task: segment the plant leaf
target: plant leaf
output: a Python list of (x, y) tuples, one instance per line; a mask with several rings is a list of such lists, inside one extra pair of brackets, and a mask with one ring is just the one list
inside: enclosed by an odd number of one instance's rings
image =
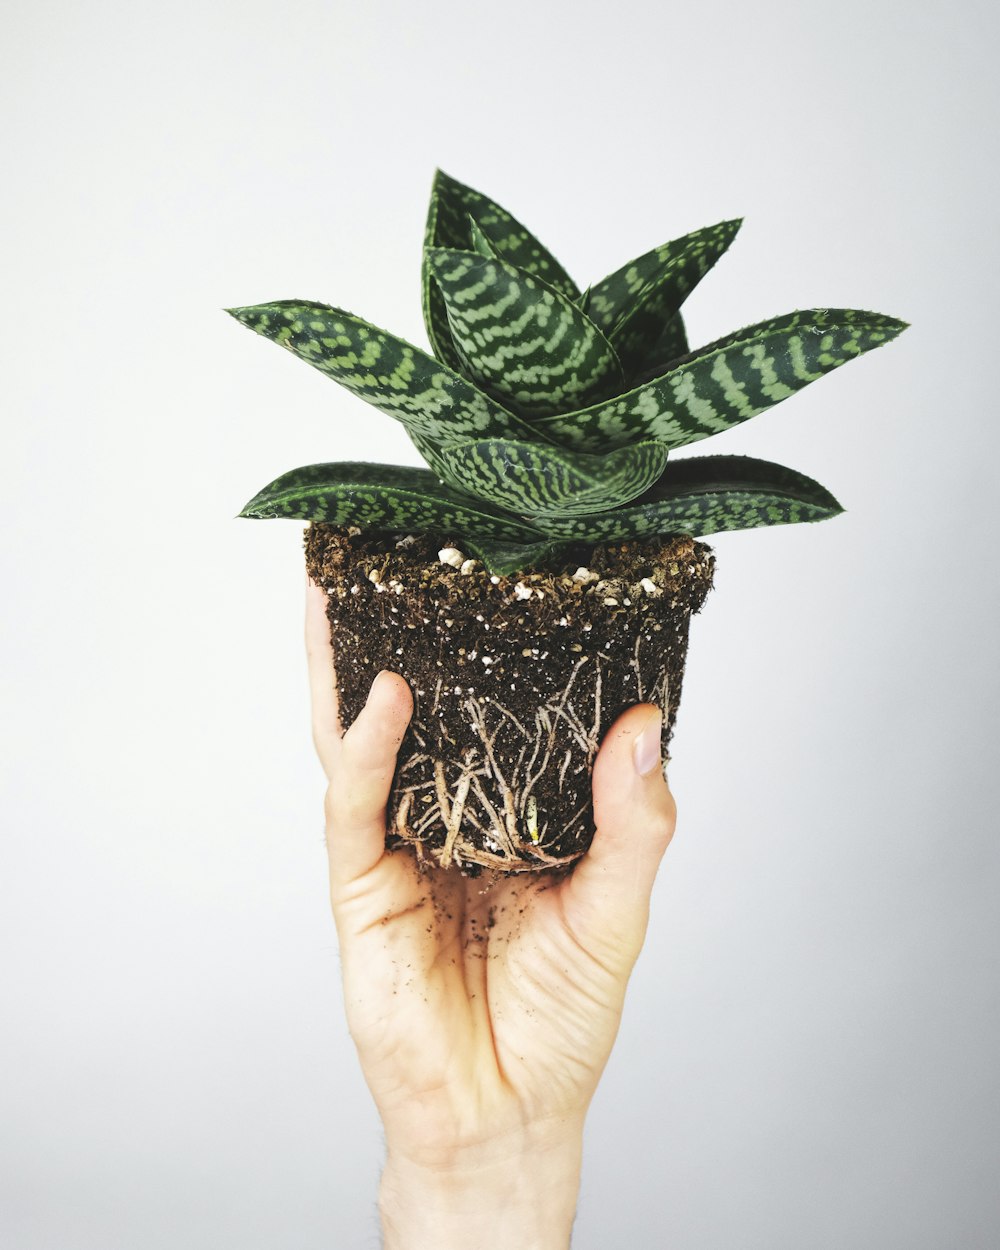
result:
[(464, 546), (480, 560), (491, 574), (505, 576), (544, 566), (558, 558), (561, 553), (573, 544), (554, 542), (550, 540), (520, 543), (484, 538), (478, 533), (467, 532), (463, 536)]
[(293, 299), (225, 310), (246, 326), (287, 349), (412, 431), (443, 443), (480, 435), (531, 436), (529, 427), (464, 378), (418, 348), (339, 308)]
[(695, 231), (652, 250), (605, 278), (593, 288), (588, 309), (589, 315), (605, 332), (617, 350), (627, 377), (650, 363), (651, 354), (665, 328), (691, 291), (729, 247), (742, 223), (742, 219), (732, 219)]
[(435, 475), (443, 482), (447, 482), (447, 467), (441, 459), (441, 454), (444, 443), (441, 439), (428, 437), (412, 429), (407, 430), (409, 438)]
[(499, 253), (496, 247), (470, 215), (469, 220), (470, 237), (472, 249), (482, 257), (497, 258)]
[(503, 260), (456, 249), (432, 249), (426, 254), (446, 305), (452, 337), (468, 375), (502, 402), (530, 420), (587, 404), (623, 390), (624, 379), (614, 350), (594, 323), (560, 292)]
[(733, 427), (774, 405), (840, 365), (894, 339), (907, 324), (883, 314), (850, 309), (815, 309), (800, 311), (748, 327), (672, 362), (665, 373), (643, 382), (625, 394), (575, 412), (564, 413), (532, 422), (532, 429), (567, 447), (595, 453), (651, 437), (673, 449)]
[[(508, 261), (526, 272), (537, 275), (572, 299), (578, 297), (579, 289), (560, 264), (536, 238), (509, 213), (488, 197), (437, 169), (433, 182), (424, 239), (424, 247), (472, 248), (472, 240), (467, 219), (470, 215), (477, 221), (482, 232)], [(460, 365), (458, 354), (452, 342), (444, 303), (434, 283), (425, 252), (422, 268), (422, 304), (426, 329), (435, 355), (456, 370)]]
[(647, 366), (638, 377), (642, 379), (658, 376), (667, 371), (671, 364), (690, 353), (690, 349), (682, 315), (679, 310), (663, 328), (658, 339), (649, 349), (647, 359)]
[(467, 491), (508, 512), (520, 513), (533, 520), (545, 516), (579, 516), (619, 507), (647, 489), (662, 473), (668, 456), (665, 447), (649, 440), (600, 456), (572, 452), (538, 443), (484, 438), (454, 445), (441, 451), (440, 460), (447, 481), (460, 490)]
[(595, 516), (539, 519), (538, 525), (551, 537), (577, 541), (608, 542), (684, 533), (696, 536), (723, 531), (827, 519), (843, 511), (836, 499), (816, 481), (781, 465), (744, 456), (708, 456), (671, 460), (659, 480), (643, 495), (628, 506)]
[(435, 226), (432, 238), (429, 231), (425, 239), (425, 246), (438, 247), (468, 248), (471, 241), (466, 219), (471, 216), (508, 262), (528, 273), (539, 277), (571, 299), (579, 298), (579, 288), (563, 267), (540, 241), (504, 208), (489, 197), (437, 170), (432, 189), (432, 203), (436, 204)]
[(538, 541), (538, 531), (511, 516), (502, 516), (441, 484), (429, 469), (354, 461), (309, 465), (286, 472), (258, 492), (238, 514), (244, 518), (298, 518), (343, 525), (352, 524), (368, 529), (415, 532), (438, 531), (457, 531), (473, 533), (489, 539), (525, 544)]

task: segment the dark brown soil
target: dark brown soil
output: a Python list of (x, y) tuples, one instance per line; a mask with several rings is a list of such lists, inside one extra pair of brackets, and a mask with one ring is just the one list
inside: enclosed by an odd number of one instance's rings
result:
[(604, 732), (621, 712), (636, 702), (652, 702), (664, 708), (663, 748), (666, 753), (679, 702), (691, 614), (699, 610), (712, 584), (714, 560), (710, 547), (686, 537), (580, 548), (564, 569), (497, 578), (475, 562), (456, 567), (439, 559), (439, 548), (461, 548), (459, 540), (440, 543), (426, 536), (376, 535), (314, 522), (304, 534), (308, 574), (328, 592), (341, 722), (348, 728), (363, 706), (373, 679), (382, 668), (403, 674), (414, 693), (414, 715), (401, 747), (388, 810), (390, 846), (416, 845), (419, 855), (474, 875), (484, 867), (509, 873), (570, 864), (585, 851), (593, 835), (589, 772)]

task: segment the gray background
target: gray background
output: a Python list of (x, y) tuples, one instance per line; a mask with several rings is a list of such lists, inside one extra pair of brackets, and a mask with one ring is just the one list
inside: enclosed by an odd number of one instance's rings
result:
[(243, 502), (283, 469), (343, 457), (416, 462), (401, 428), (225, 318), (222, 306), (293, 296), (337, 302), (423, 345), (417, 274), (426, 198), (435, 164), (508, 204), (585, 283), (663, 240), (724, 217), (746, 214), (743, 234), (688, 304), (695, 343), (794, 307), (850, 305), (890, 312), (914, 323), (898, 342), (840, 371), (709, 448), (777, 459), (821, 479), (849, 509), (834, 523), (718, 538), (718, 587), (695, 626), (671, 778), (682, 810), (616, 1051), (591, 1113), (576, 1247), (953, 1249), (997, 1246), (997, 1119), (996, 412), (991, 376), (996, 354), (996, 9), (984, 3), (529, 4), (176, 2), (169, 6), (39, 0), (4, 12), (3, 375), (3, 766), (0, 1242), (17, 1250), (373, 1246), (380, 1135), (343, 1021), (321, 838), (322, 778), (310, 742), (301, 631), (301, 526), (233, 520)]

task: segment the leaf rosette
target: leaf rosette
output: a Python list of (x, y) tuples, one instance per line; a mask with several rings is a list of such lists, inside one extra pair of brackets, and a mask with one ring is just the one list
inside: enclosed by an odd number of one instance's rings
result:
[(340, 308), (303, 300), (284, 300), (227, 310), (244, 325), (290, 351), (403, 425), (428, 468), (349, 462), (313, 465), (289, 471), (261, 489), (239, 515), (300, 518), (393, 533), (431, 532), (459, 538), (495, 574), (506, 575), (561, 560), (573, 544), (716, 532), (827, 519), (843, 510), (826, 488), (789, 468), (745, 456), (672, 457), (675, 450), (736, 426), (781, 402), (830, 371), (894, 339), (907, 324), (883, 314), (855, 309), (812, 308), (765, 320), (691, 351), (683, 318), (683, 302), (732, 244), (742, 221), (730, 219), (666, 242), (582, 290), (545, 246), (503, 207), (438, 170), (433, 183), (423, 248), (422, 305), (430, 353)]

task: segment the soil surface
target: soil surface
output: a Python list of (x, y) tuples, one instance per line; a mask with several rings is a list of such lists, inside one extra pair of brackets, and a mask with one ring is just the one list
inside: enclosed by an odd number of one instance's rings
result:
[(587, 849), (594, 833), (590, 786), (591, 767), (603, 734), (619, 714), (636, 702), (653, 702), (664, 710), (663, 748), (665, 756), (680, 698), (690, 616), (700, 609), (712, 584), (714, 557), (709, 546), (686, 537), (579, 547), (564, 568), (498, 577), (464, 555), (459, 540), (436, 541), (425, 535), (387, 535), (313, 522), (305, 533), (307, 572), (327, 592), (341, 721), (347, 729), (364, 705), (371, 682), (382, 668), (405, 676), (414, 695), (414, 716), (401, 746), (388, 809), (390, 846), (415, 845), (419, 856), (474, 876), (484, 868), (513, 873), (571, 864)]

